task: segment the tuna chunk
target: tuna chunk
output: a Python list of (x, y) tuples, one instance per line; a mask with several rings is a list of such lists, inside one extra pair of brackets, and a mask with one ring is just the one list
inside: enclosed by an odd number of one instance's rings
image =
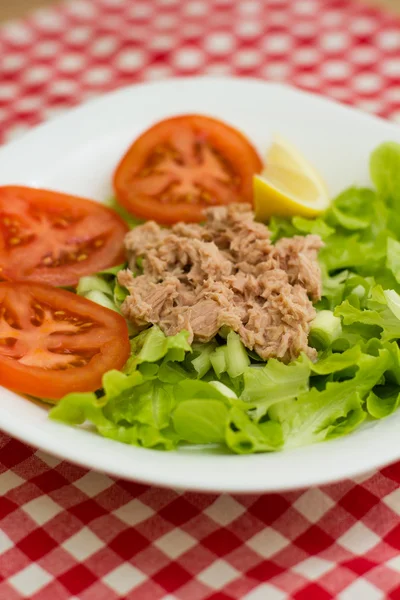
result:
[(307, 291), (313, 300), (318, 300), (321, 296), (321, 277), (317, 261), (318, 251), (322, 248), (323, 244), (321, 238), (316, 235), (309, 235), (304, 237), (300, 236), (296, 236), (292, 238), (283, 238), (277, 242), (276, 247), (279, 257), (279, 265), (288, 273), (289, 281), (293, 285), (297, 283), (301, 284)]
[[(318, 300), (321, 295), (321, 279), (317, 258), (318, 251), (322, 245), (320, 238), (313, 235), (280, 240), (275, 246), (271, 243), (269, 230), (265, 225), (255, 222), (250, 206), (239, 204), (211, 208), (206, 211), (207, 222), (203, 225), (178, 223), (170, 229), (162, 229), (155, 223), (149, 222), (131, 231), (126, 237), (125, 243), (130, 268), (118, 274), (119, 282), (129, 289), (130, 294), (122, 305), (123, 314), (139, 328), (157, 323), (167, 335), (173, 335), (184, 329), (189, 331), (190, 339), (204, 342), (213, 338), (222, 326), (228, 326), (239, 334), (244, 344), (265, 359), (276, 357), (288, 362), (304, 352), (313, 357), (315, 353), (308, 345), (309, 326), (316, 313), (310, 300)], [(143, 273), (135, 277), (138, 258), (142, 258)]]

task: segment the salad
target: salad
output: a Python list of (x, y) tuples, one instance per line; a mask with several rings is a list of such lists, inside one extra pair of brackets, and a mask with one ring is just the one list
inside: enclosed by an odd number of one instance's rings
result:
[(371, 154), (370, 171), (374, 188), (350, 187), (331, 202), (320, 175), (289, 145), (280, 140), (270, 149), (265, 166), (248, 139), (232, 127), (209, 117), (186, 115), (157, 123), (134, 142), (120, 162), (114, 176), (115, 197), (106, 206), (61, 193), (18, 186), (0, 187), (0, 383), (9, 389), (53, 403), (49, 418), (75, 426), (89, 421), (101, 436), (143, 447), (169, 451), (188, 444), (215, 445), (239, 454), (280, 450), (315, 443), (349, 433), (367, 420), (384, 418), (396, 410), (400, 402), (400, 144), (384, 143)]

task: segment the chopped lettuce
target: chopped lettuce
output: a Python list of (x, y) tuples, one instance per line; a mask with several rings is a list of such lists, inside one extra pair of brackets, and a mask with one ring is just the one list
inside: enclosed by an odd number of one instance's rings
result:
[(388, 238), (387, 243), (387, 249), (386, 264), (388, 268), (392, 273), (397, 283), (400, 283), (400, 242), (392, 238)]
[(296, 216), (292, 218), (292, 223), (297, 231), (297, 235), (301, 235), (310, 234), (318, 235), (324, 240), (334, 233), (335, 229), (329, 225), (326, 221), (320, 218), (314, 219), (308, 219)]
[(225, 432), (228, 421), (229, 409), (223, 402), (213, 399), (191, 399), (179, 403), (172, 415), (172, 420), (175, 430), (182, 440), (189, 443), (200, 444), (223, 443), (225, 439)]
[(138, 365), (142, 363), (153, 363), (163, 359), (176, 361), (180, 362), (184, 360), (186, 352), (191, 352), (191, 347), (187, 341), (189, 334), (184, 330), (173, 336), (167, 337), (157, 325), (152, 327), (142, 332), (131, 340), (131, 355), (124, 368), (124, 372), (128, 374), (134, 372)]
[(329, 223), (335, 226), (339, 226), (347, 230), (354, 231), (366, 229), (370, 226), (374, 213), (374, 201), (375, 195), (373, 190), (353, 187), (347, 190), (338, 196), (328, 211), (326, 217)]
[(330, 374), (342, 371), (358, 364), (358, 362), (361, 357), (361, 346), (356, 345), (341, 353), (333, 353), (330, 351), (320, 356), (318, 361), (311, 363), (311, 370), (313, 374), (320, 375), (330, 375)]
[(283, 237), (292, 237), (296, 235), (301, 235), (312, 234), (319, 235), (324, 240), (334, 233), (335, 229), (329, 225), (327, 221), (321, 218), (313, 219), (308, 219), (296, 216), (289, 220), (282, 217), (272, 217), (268, 225), (271, 232), (272, 240), (275, 241)]
[[(319, 254), (322, 282), (322, 298), (315, 306), (318, 314), (311, 326), (309, 341), (318, 351), (318, 358), (312, 361), (304, 355), (289, 364), (274, 359), (264, 362), (254, 351), (245, 348), (238, 334), (224, 326), (216, 338), (207, 343), (189, 343), (189, 332), (183, 331), (168, 338), (158, 326), (152, 326), (139, 333), (131, 326), (131, 354), (122, 372), (114, 370), (103, 375), (102, 389), (95, 393), (74, 393), (66, 396), (50, 411), (50, 417), (73, 426), (90, 422), (100, 435), (128, 444), (161, 450), (171, 450), (186, 444), (212, 444), (238, 454), (274, 451), (318, 442), (349, 433), (367, 419), (381, 419), (400, 407), (400, 145), (390, 142), (381, 145), (372, 153), (370, 164), (371, 179), (375, 189), (351, 187), (335, 198), (326, 213), (316, 219), (272, 217), (269, 224), (272, 241), (297, 235), (317, 234), (325, 241)], [(127, 265), (119, 265), (79, 280), (77, 293), (118, 312), (129, 291), (118, 283), (117, 273)], [(113, 200), (109, 204), (132, 228), (141, 223)]]
[(400, 202), (400, 144), (393, 142), (388, 142), (381, 145), (372, 153), (370, 161), (370, 171), (372, 180), (378, 193), (388, 204), (391, 207), (398, 205)]
[(249, 408), (254, 409), (254, 413), (257, 418), (261, 418), (273, 404), (280, 402), (289, 398), (295, 397), (309, 389), (310, 363), (304, 356), (289, 365), (287, 365), (275, 359), (270, 359), (265, 366), (251, 366), (247, 368), (243, 375), (244, 381), (244, 388), (240, 398), (249, 405)]
[(114, 210), (127, 224), (131, 229), (143, 223), (144, 221), (130, 213), (126, 209), (120, 205), (113, 196), (106, 201), (106, 205), (110, 208)]
[(387, 350), (381, 350), (377, 358), (362, 353), (358, 361), (358, 370), (353, 378), (337, 382), (328, 382), (325, 389), (321, 390), (314, 388), (296, 398), (275, 404), (270, 408), (269, 413), (270, 418), (280, 423), (284, 433), (285, 447), (291, 447), (310, 444), (330, 438), (350, 431), (367, 417), (362, 405), (362, 401), (365, 396), (380, 380), (390, 363), (390, 357)]
[(366, 407), (370, 416), (376, 419), (384, 418), (394, 412), (398, 407), (400, 403), (400, 390), (399, 386), (391, 386), (386, 385), (382, 386), (376, 386), (369, 394), (366, 401)]
[[(379, 285), (371, 291), (371, 298), (367, 303), (367, 309), (361, 309), (356, 307), (346, 300), (335, 309), (335, 315), (341, 317), (344, 325), (361, 324), (367, 326), (372, 326), (380, 329), (380, 338), (384, 341), (390, 341), (400, 338), (400, 320), (392, 310), (396, 310), (396, 305), (393, 299), (393, 295), (387, 295)], [(365, 337), (368, 337), (368, 330), (365, 330), (366, 334)], [(382, 294), (378, 297), (381, 290)]]
[(244, 412), (233, 406), (230, 412), (225, 437), (226, 444), (234, 453), (243, 454), (263, 452), (278, 450), (282, 446), (283, 440), (282, 428), (280, 424), (275, 421), (266, 421), (262, 423), (256, 423)]

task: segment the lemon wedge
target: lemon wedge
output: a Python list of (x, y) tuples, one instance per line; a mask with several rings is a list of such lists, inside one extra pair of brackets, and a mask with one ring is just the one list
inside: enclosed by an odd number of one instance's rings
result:
[(291, 144), (280, 137), (276, 137), (267, 154), (265, 167), (261, 175), (254, 176), (254, 202), (256, 218), (260, 221), (266, 221), (272, 216), (293, 216), (314, 217), (322, 213), (329, 206), (330, 200), (326, 185), (320, 175), (301, 153)]

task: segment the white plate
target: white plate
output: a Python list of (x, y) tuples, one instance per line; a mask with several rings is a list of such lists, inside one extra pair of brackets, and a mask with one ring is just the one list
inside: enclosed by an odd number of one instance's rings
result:
[[(279, 85), (249, 79), (188, 78), (129, 87), (107, 95), (37, 128), (21, 139), (0, 150), (0, 184), (18, 183), (51, 188), (102, 200), (111, 194), (111, 175), (121, 155), (133, 138), (155, 121), (166, 116), (188, 112), (204, 113), (221, 118), (243, 130), (263, 153), (276, 131), (298, 146), (323, 174), (333, 195), (351, 184), (368, 184), (368, 164), (370, 151), (384, 140), (400, 141), (400, 130), (397, 126), (315, 96)], [(108, 440), (87, 431), (72, 428), (49, 421), (45, 408), (4, 389), (0, 389), (0, 428), (28, 443), (73, 462), (117, 476), (163, 486), (221, 492), (262, 492), (291, 489), (322, 484), (357, 475), (400, 459), (400, 411), (385, 420), (373, 423), (342, 439), (286, 452), (245, 456), (233, 456), (195, 450), (166, 453), (132, 447)]]

